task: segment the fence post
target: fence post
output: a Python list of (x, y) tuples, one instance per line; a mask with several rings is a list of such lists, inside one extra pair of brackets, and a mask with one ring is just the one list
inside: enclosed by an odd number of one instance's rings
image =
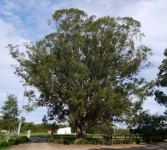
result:
[(31, 134), (31, 130), (28, 130), (27, 133), (27, 137), (30, 138)]

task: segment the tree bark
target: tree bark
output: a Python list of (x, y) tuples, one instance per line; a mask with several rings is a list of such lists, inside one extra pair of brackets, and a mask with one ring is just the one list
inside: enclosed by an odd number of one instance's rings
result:
[(20, 133), (22, 122), (19, 122), (18, 130), (17, 134), (19, 137)]
[(86, 129), (85, 131), (84, 125), (81, 125), (77, 127), (77, 139), (84, 139), (86, 134)]

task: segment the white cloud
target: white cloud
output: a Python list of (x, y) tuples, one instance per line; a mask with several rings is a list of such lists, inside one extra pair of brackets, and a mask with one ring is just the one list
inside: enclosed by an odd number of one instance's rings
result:
[[(11, 65), (15, 63), (15, 62), (11, 57), (9, 54), (9, 50), (6, 48), (5, 48), (9, 43), (17, 45), (17, 44), (21, 44), (24, 42), (28, 42), (28, 40), (23, 38), (22, 36), (18, 34), (16, 29), (10, 23), (3, 21), (5, 20), (0, 19), (0, 40), (1, 38), (0, 45), (0, 87), (0, 106), (1, 108), (8, 94), (14, 94), (17, 96), (20, 108), (21, 109), (22, 104), (23, 106), (23, 100), (24, 98), (23, 95), (22, 96), (24, 88), (22, 87), (22, 83), (20, 83), (20, 79), (15, 76), (14, 73), (14, 69), (12, 69)], [(37, 112), (39, 116), (34, 116), (33, 118), (32, 114), (26, 114), (28, 121), (32, 121), (41, 122), (40, 118), (42, 117), (44, 111), (40, 109)]]
[(145, 110), (149, 110), (151, 114), (155, 114), (156, 113), (157, 114), (161, 114), (166, 110), (164, 106), (158, 104), (154, 99), (154, 97), (150, 98), (148, 98), (143, 105), (143, 107)]

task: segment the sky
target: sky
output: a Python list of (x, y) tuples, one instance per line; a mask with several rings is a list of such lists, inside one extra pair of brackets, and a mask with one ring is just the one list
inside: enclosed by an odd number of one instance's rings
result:
[[(9, 50), (5, 47), (9, 44), (21, 45), (26, 42), (34, 42), (42, 38), (49, 33), (53, 32), (55, 29), (48, 25), (48, 20), (50, 20), (54, 11), (59, 9), (68, 8), (78, 8), (83, 10), (89, 15), (95, 15), (98, 17), (109, 15), (115, 17), (121, 16), (120, 17), (128, 16), (140, 21), (142, 26), (141, 29), (144, 33), (145, 37), (142, 42), (146, 45), (152, 49), (153, 55), (148, 59), (152, 64), (149, 69), (147, 69), (142, 72), (142, 76), (146, 78), (149, 81), (156, 78), (158, 71), (158, 67), (161, 63), (163, 58), (163, 52), (166, 47), (167, 49), (167, 16), (166, 18), (167, 10), (167, 0), (81, 0), (26, 0), (0, 0), (0, 108), (1, 108), (8, 94), (14, 94), (18, 97), (19, 107), (21, 108), (25, 101), (23, 94), (24, 89), (21, 82), (20, 83), (21, 79), (14, 75), (14, 70), (11, 66), (16, 63), (9, 54)], [(31, 113), (22, 112), (22, 115), (25, 116), (27, 121), (31, 121), (36, 123), (40, 123), (42, 119), (41, 119), (46, 112), (46, 108), (38, 108), (37, 110)], [(153, 97), (146, 100), (143, 105), (144, 109), (148, 109), (152, 113), (157, 113), (161, 114), (164, 110), (164, 107), (156, 103)]]

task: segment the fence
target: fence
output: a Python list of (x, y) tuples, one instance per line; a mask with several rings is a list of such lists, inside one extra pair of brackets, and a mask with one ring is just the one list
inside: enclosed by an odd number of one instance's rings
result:
[[(95, 134), (88, 134), (85, 136), (86, 140), (90, 141), (90, 143), (94, 144), (98, 144), (102, 143), (102, 139), (105, 140), (106, 143), (109, 144), (123, 144), (138, 143), (142, 141), (142, 137), (138, 135), (111, 135)], [(54, 139), (59, 140), (63, 139), (66, 140), (75, 141), (77, 137), (75, 136), (77, 135), (54, 135)]]
[(112, 135), (112, 144), (126, 144), (135, 143), (139, 143), (143, 140), (142, 137), (136, 134), (131, 134), (133, 135)]
[[(143, 141), (142, 137), (136, 134), (128, 135), (111, 135), (95, 134), (86, 134), (85, 137), (87, 144), (104, 144), (102, 143), (109, 144), (124, 144), (137, 143), (141, 143), (139, 142)], [(74, 143), (77, 138), (77, 135), (75, 134), (64, 134), (60, 135), (58, 134), (54, 134), (53, 138), (54, 142), (60, 143), (64, 143), (63, 142), (71, 144)], [(34, 139), (50, 139), (50, 136), (46, 135), (46, 133), (44, 134), (33, 134), (32, 132), (31, 138)]]

